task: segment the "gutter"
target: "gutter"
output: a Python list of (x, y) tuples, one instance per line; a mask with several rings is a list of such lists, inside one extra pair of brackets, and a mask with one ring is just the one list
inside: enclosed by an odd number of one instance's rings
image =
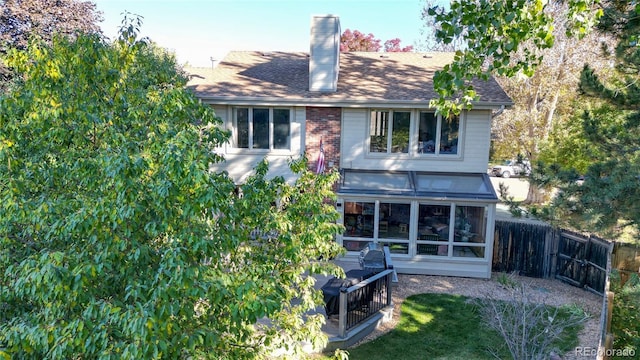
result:
[(493, 119), (499, 116), (503, 113), (505, 109), (505, 105), (501, 105), (499, 110), (494, 113), (492, 113), (491, 118), (492, 119)]
[[(324, 106), (329, 107), (362, 108), (377, 107), (383, 106), (386, 107), (414, 109), (414, 108), (429, 109), (434, 109), (429, 104), (429, 100), (424, 101), (418, 100), (408, 100), (358, 99), (336, 98), (305, 98), (291, 99), (272, 97), (237, 97), (233, 98), (201, 95), (196, 92), (195, 96), (204, 103), (220, 105), (254, 105), (258, 104), (266, 106), (307, 106), (320, 107)], [(500, 108), (499, 113), (503, 111), (506, 106), (511, 106), (513, 103), (495, 102), (479, 102), (473, 104), (473, 109), (479, 110)]]

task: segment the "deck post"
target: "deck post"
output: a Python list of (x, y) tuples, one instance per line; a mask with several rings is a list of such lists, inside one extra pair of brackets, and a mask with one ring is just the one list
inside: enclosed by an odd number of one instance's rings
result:
[(398, 283), (398, 280), (397, 273), (394, 267), (392, 262), (390, 250), (388, 246), (384, 246), (383, 249), (385, 255), (385, 259), (386, 269), (389, 270), (393, 270), (392, 277), (392, 282), (394, 283)]
[(347, 329), (347, 305), (348, 295), (346, 286), (340, 289), (339, 310), (338, 336), (345, 338), (347, 334), (346, 327)]
[(386, 301), (386, 306), (388, 306), (392, 304), (392, 279), (393, 273), (389, 273), (385, 278), (387, 298)]

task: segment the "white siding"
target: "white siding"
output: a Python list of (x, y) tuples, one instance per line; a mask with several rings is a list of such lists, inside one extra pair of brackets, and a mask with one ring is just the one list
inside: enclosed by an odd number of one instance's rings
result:
[(490, 147), (491, 125), (491, 111), (487, 110), (481, 111), (469, 111), (466, 115), (466, 124), (464, 145), (464, 161), (471, 172), (486, 172), (488, 167)]
[(362, 109), (343, 109), (342, 116), (341, 143), (341, 168), (356, 168), (360, 169), (365, 159), (366, 144), (367, 136), (367, 118), (368, 110)]
[[(265, 158), (269, 161), (270, 166), (269, 177), (279, 176), (283, 176), (289, 181), (294, 181), (296, 176), (289, 170), (288, 162), (291, 157), (297, 158), (303, 153), (306, 111), (304, 107), (292, 108), (291, 115), (291, 147), (290, 151), (267, 151), (239, 149), (235, 149), (229, 142), (214, 151), (224, 156), (225, 162), (212, 166), (212, 170), (217, 171), (226, 171), (236, 182), (240, 183), (244, 182), (249, 175), (253, 174), (253, 170), (257, 164)], [(233, 132), (232, 106), (212, 105), (216, 114), (223, 120), (223, 128)]]
[(291, 153), (295, 155), (298, 154), (303, 154), (306, 147), (306, 141), (305, 137), (306, 131), (306, 107), (298, 107), (293, 109), (292, 113), (291, 126)]
[[(210, 106), (213, 108), (215, 115), (221, 119), (222, 121), (222, 128), (228, 130), (227, 124), (229, 118), (227, 106), (214, 105)], [(226, 144), (224, 144), (213, 150), (217, 153), (221, 154), (225, 152)]]
[(345, 168), (379, 170), (400, 170), (423, 171), (452, 172), (468, 172), (473, 173), (486, 172), (489, 157), (491, 113), (487, 110), (472, 110), (463, 115), (462, 136), (459, 144), (461, 149), (460, 155), (434, 157), (420, 156), (416, 154), (394, 154), (384, 155), (367, 153), (369, 109), (343, 109), (341, 167)]

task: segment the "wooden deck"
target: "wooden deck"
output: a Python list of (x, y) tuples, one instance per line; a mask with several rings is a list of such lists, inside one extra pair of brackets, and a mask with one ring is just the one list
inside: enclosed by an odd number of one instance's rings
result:
[[(316, 309), (316, 313), (324, 314), (326, 321), (322, 328), (323, 332), (330, 338), (338, 336), (338, 316), (333, 316), (330, 318), (326, 318), (325, 308), (321, 306)], [(359, 265), (357, 261), (339, 260), (335, 260), (334, 263), (342, 267), (345, 272), (355, 269), (360, 269)], [(314, 287), (319, 290), (327, 281), (334, 276), (327, 276), (317, 275), (316, 278), (316, 283)]]
[[(338, 348), (345, 349), (356, 343), (369, 334), (382, 322), (388, 321), (392, 317), (393, 311), (393, 307), (388, 307), (383, 309), (379, 312), (360, 323), (349, 331), (349, 335), (341, 338), (339, 328), (339, 315), (333, 315), (326, 319), (325, 307), (321, 306), (315, 312), (325, 315), (326, 323), (323, 325), (322, 330), (328, 337), (328, 344), (323, 351), (330, 352)], [(335, 263), (343, 268), (345, 272), (351, 270), (360, 269), (357, 259), (346, 259), (336, 260)], [(332, 277), (330, 276), (318, 276), (315, 286), (318, 290)]]

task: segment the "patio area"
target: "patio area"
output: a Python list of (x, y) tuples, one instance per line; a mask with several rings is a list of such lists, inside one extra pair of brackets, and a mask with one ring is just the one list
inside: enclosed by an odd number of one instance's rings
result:
[[(326, 322), (322, 328), (323, 332), (327, 334), (329, 338), (338, 336), (338, 321), (337, 316), (334, 315), (332, 318), (327, 316), (324, 306), (321, 306), (316, 309), (316, 313), (324, 315), (326, 319)], [(350, 270), (360, 269), (359, 265), (357, 262), (341, 260), (334, 260), (334, 263), (340, 266), (346, 272)], [(334, 276), (329, 276), (317, 275), (316, 278), (316, 283), (314, 287), (319, 290), (320, 290), (322, 286), (326, 284)]]
[[(324, 305), (315, 309), (315, 313), (321, 314), (325, 317), (326, 321), (321, 330), (328, 336), (329, 341), (325, 349), (327, 351), (331, 351), (337, 348), (345, 348), (354, 344), (375, 330), (379, 323), (383, 323), (390, 320), (393, 313), (393, 306), (383, 310), (361, 322), (347, 333), (349, 334), (345, 337), (341, 337), (340, 332), (339, 315), (337, 312), (328, 316)], [(359, 263), (357, 261), (341, 259), (339, 260), (334, 260), (334, 263), (340, 266), (345, 272), (361, 270)], [(327, 276), (317, 275), (315, 288), (319, 290), (333, 278), (333, 276)]]

